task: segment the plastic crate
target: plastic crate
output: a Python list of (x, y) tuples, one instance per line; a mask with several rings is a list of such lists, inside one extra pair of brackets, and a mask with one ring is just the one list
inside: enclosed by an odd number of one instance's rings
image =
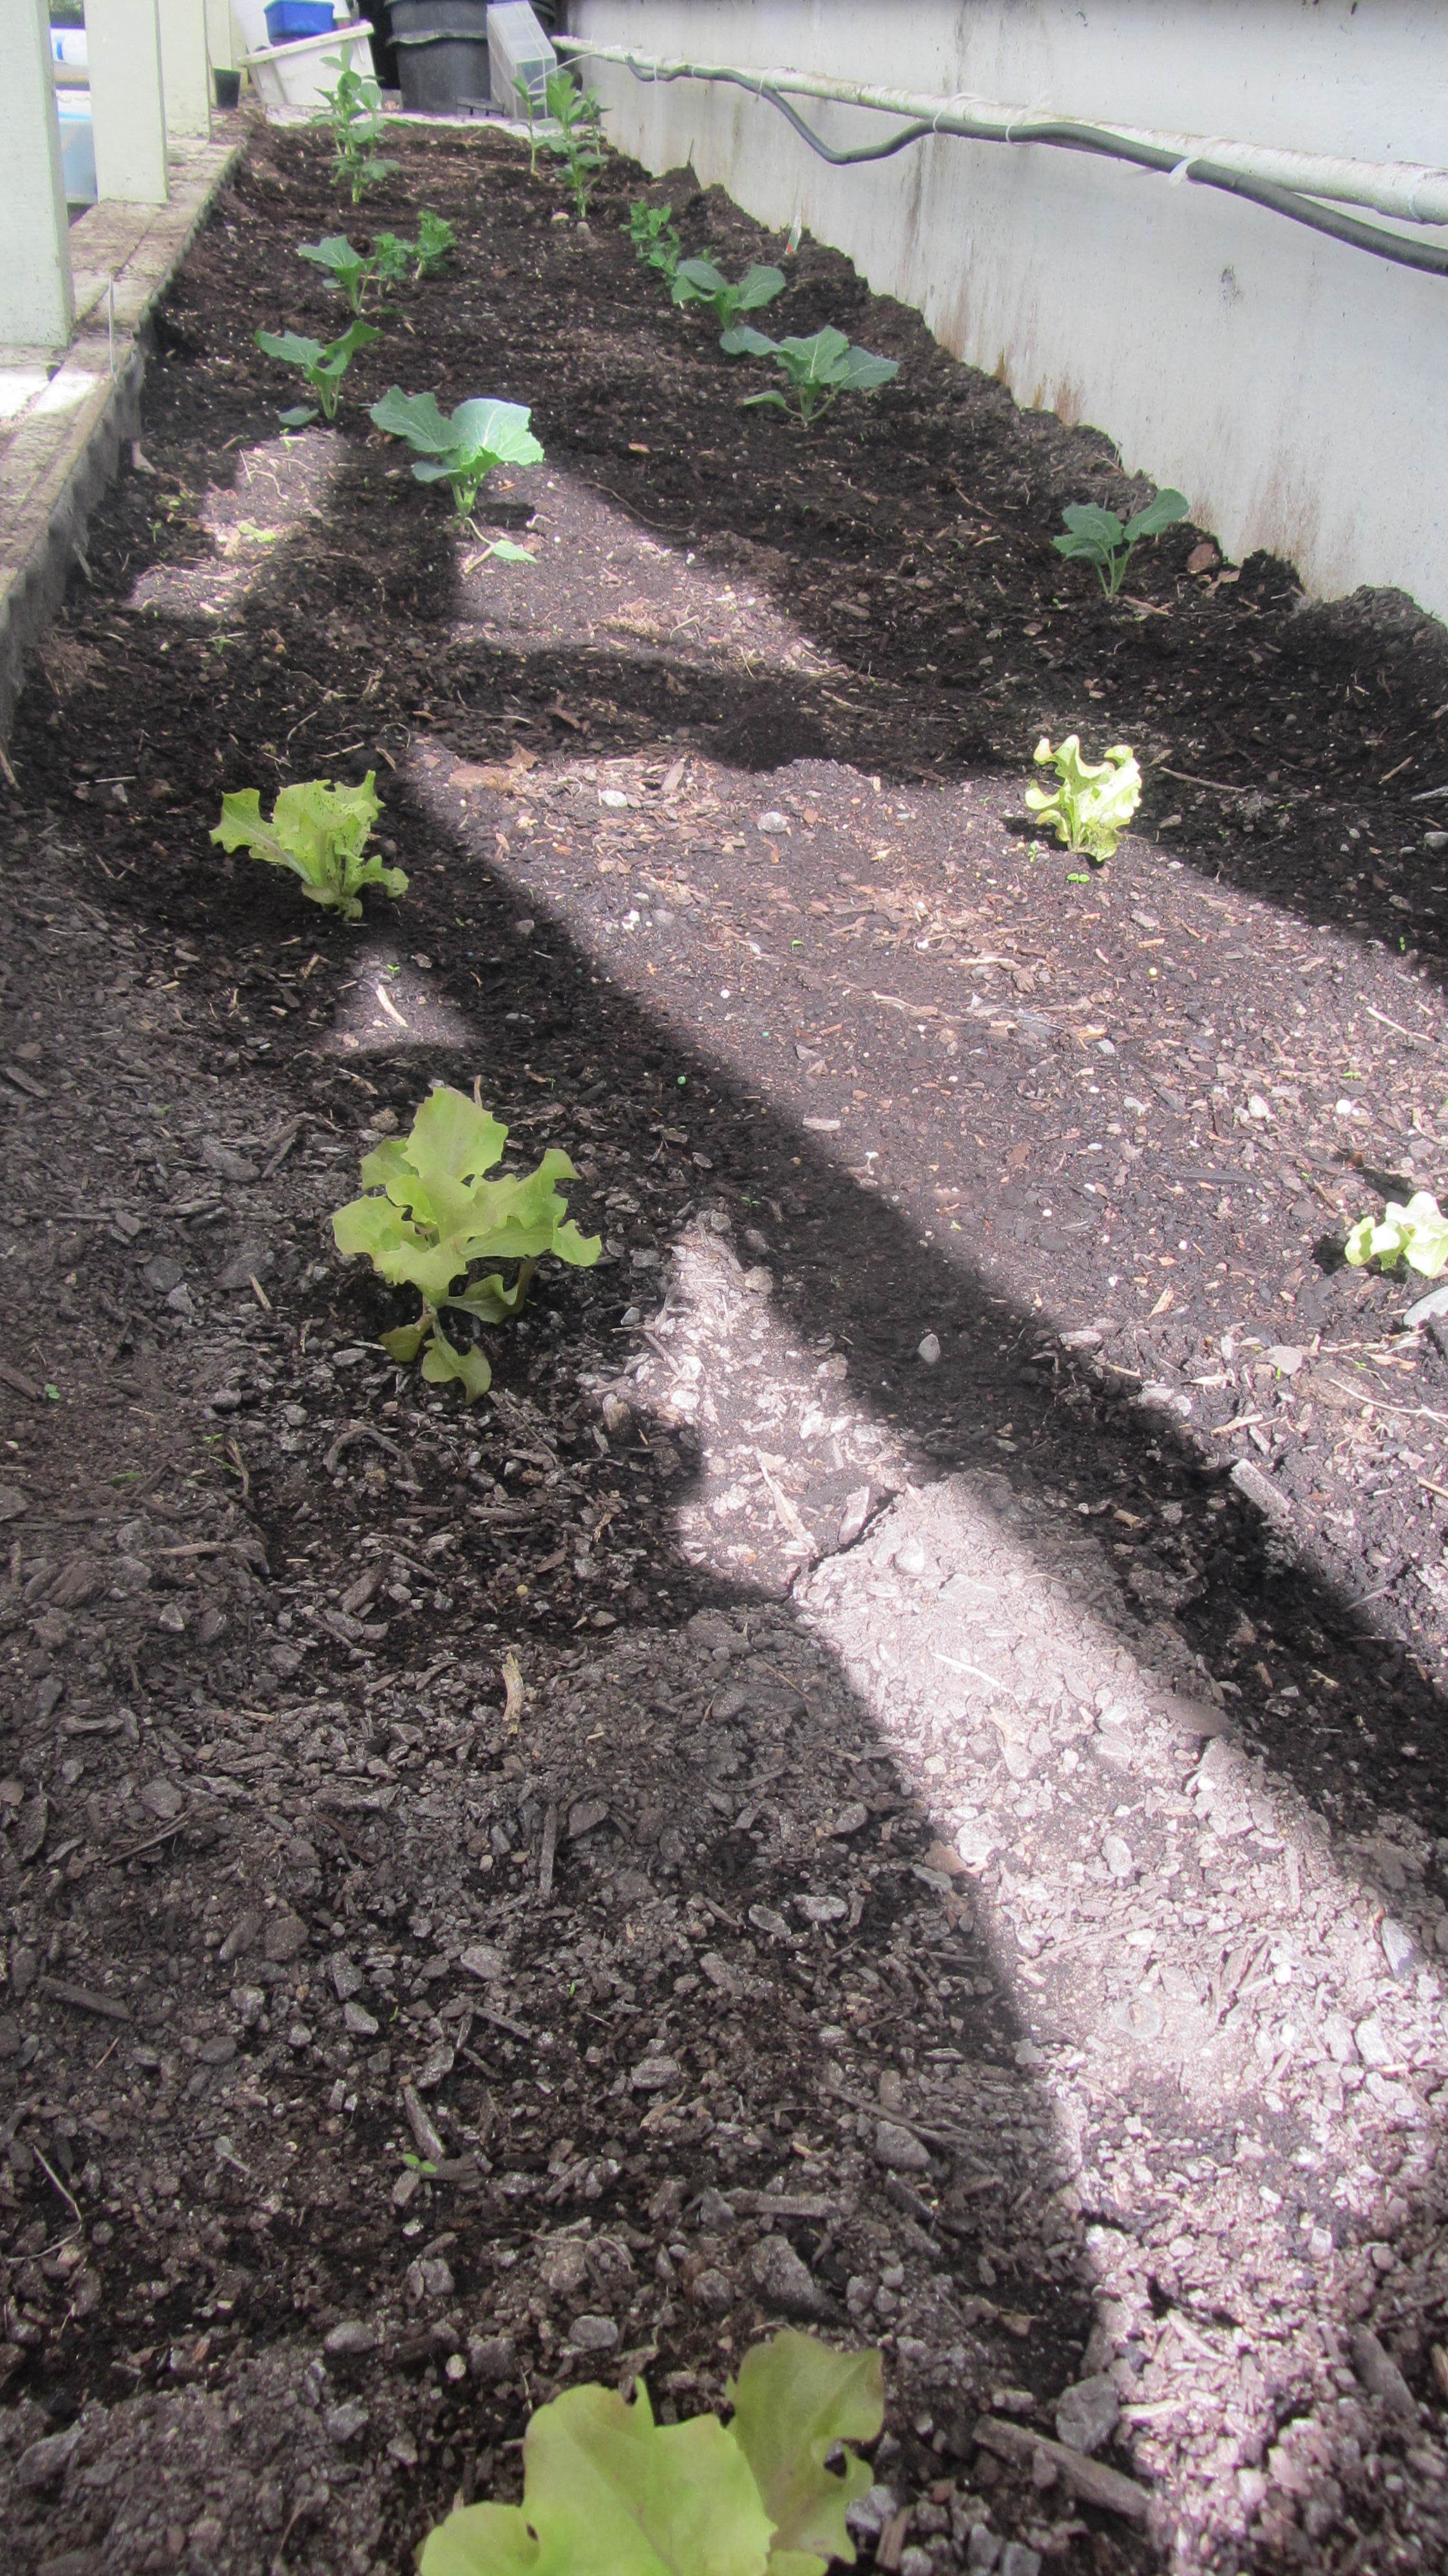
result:
[(268, 41), (274, 46), (330, 33), (335, 23), (331, 0), (270, 0), (265, 12)]

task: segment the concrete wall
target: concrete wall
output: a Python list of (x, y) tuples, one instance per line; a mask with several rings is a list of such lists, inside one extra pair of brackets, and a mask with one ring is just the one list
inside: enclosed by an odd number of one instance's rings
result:
[[(1396, 268), (1220, 194), (1057, 151), (932, 140), (877, 168), (834, 173), (799, 143), (775, 111), (725, 87), (648, 86), (603, 65), (589, 75), (609, 102), (611, 137), (656, 172), (687, 161), (770, 227), (795, 219), (849, 255), (872, 287), (915, 305), (947, 348), (1005, 381), (1020, 402), (1105, 431), (1129, 470), (1181, 488), (1234, 560), (1261, 546), (1294, 563), (1310, 591), (1331, 598), (1363, 584), (1400, 587), (1440, 618), (1448, 614), (1448, 281)], [(569, 32), (656, 53), (977, 95), (1083, 117), (1387, 160), (1448, 159), (1448, 28), (1441, 0), (804, 0), (571, 0)], [(880, 118), (797, 102), (836, 145), (882, 130)]]

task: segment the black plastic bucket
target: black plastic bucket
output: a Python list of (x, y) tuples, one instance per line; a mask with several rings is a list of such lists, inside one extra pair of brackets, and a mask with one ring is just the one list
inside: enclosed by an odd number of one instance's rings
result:
[(405, 109), (430, 113), (462, 113), (488, 105), (490, 93), (485, 0), (393, 0), (389, 26), (397, 57), (399, 84)]
[(213, 73), (217, 109), (223, 111), (234, 109), (239, 105), (241, 80), (241, 73), (237, 70), (216, 68)]

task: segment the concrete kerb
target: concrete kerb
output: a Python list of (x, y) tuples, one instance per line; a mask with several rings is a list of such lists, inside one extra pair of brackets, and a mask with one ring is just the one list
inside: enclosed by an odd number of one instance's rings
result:
[(61, 603), (72, 562), (81, 558), (88, 516), (115, 473), (121, 444), (137, 434), (150, 318), (244, 146), (241, 142), (177, 147), (172, 155), (170, 201), (157, 209), (102, 202), (75, 221), (70, 235), (77, 307), (75, 337), (59, 366), (48, 352), (0, 349), (0, 743), (6, 740), (24, 675), (25, 656), (41, 638)]

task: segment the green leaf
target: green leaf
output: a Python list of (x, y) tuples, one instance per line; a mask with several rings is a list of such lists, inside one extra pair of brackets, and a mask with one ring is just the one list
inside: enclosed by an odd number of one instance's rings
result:
[(1156, 535), (1187, 517), (1189, 506), (1186, 496), (1173, 489), (1165, 489), (1157, 492), (1152, 501), (1126, 523), (1123, 533), (1126, 540), (1131, 543)]
[(840, 2353), (804, 2333), (788, 2330), (750, 2351), (727, 2394), (735, 2408), (732, 2429), (754, 2475), (764, 2506), (775, 2528), (771, 2570), (777, 2576), (783, 2554), (798, 2561), (798, 2576), (822, 2576), (830, 2558), (853, 2563), (856, 2554), (846, 2526), (846, 2508), (867, 2491), (873, 2474), (866, 2464), (851, 2457), (841, 2473), (825, 2468), (826, 2457), (838, 2443), (873, 2441), (883, 2424), (882, 2360), (878, 2349)]
[(506, 539), (493, 539), (488, 542), (484, 550), (487, 556), (510, 562), (532, 565), (537, 563), (537, 556), (526, 548)]
[(272, 333), (258, 328), (254, 335), (256, 345), (265, 353), (286, 364), (309, 368), (323, 355), (323, 344), (312, 338), (292, 333)]
[(405, 1366), (415, 1360), (427, 1329), (426, 1322), (420, 1322), (383, 1333), (380, 1337), (382, 1345), (397, 1362)]
[(1067, 505), (1062, 512), (1064, 523), (1072, 535), (1111, 553), (1122, 544), (1126, 532), (1119, 516), (1099, 505)]
[(899, 363), (852, 345), (846, 357), (844, 382), (847, 389), (860, 392), (872, 391), (893, 380), (899, 372)]
[[(743, 2451), (716, 2418), (705, 2415), (675, 2426), (657, 2427), (642, 2383), (631, 2406), (612, 2390), (590, 2385), (567, 2391), (533, 2416), (524, 2440), (524, 2519), (538, 2540), (537, 2569), (569, 2576), (763, 2576), (773, 2529)], [(486, 2559), (473, 2565), (495, 2576)]]
[(316, 407), (297, 406), (278, 413), (277, 417), (283, 426), (289, 429), (298, 430), (310, 424), (319, 417)]
[(755, 355), (769, 355), (774, 353), (779, 344), (750, 324), (735, 324), (723, 333), (720, 342), (721, 351), (731, 355), (745, 353)]
[(742, 398), (739, 408), (777, 407), (788, 411), (788, 405), (784, 395), (776, 389), (771, 388), (757, 394)]
[(434, 1384), (457, 1382), (462, 1384), (469, 1402), (476, 1402), (487, 1392), (491, 1382), (491, 1368), (485, 1356), (476, 1349), (459, 1350), (446, 1339), (438, 1325), (434, 1322), (431, 1338), (422, 1361), (422, 1375), (427, 1382)]
[(566, 2576), (566, 2559), (553, 2549), (545, 2557), (520, 2507), (485, 2504), (459, 2508), (429, 2534), (418, 2559), (419, 2576)]
[(486, 456), (492, 465), (504, 463), (527, 467), (544, 461), (544, 449), (529, 429), (530, 408), (494, 399), (471, 399), (460, 404), (452, 416), (453, 444), (470, 458)]
[(728, 282), (715, 264), (705, 259), (696, 258), (680, 261), (676, 270), (672, 294), (673, 301), (680, 305), (693, 301), (706, 300), (727, 291)]
[(850, 346), (846, 335), (833, 326), (826, 326), (809, 338), (788, 338), (778, 343), (777, 354), (793, 385), (841, 382)]
[(759, 309), (775, 299), (784, 289), (787, 283), (784, 273), (774, 266), (755, 263), (749, 269), (738, 287), (733, 290), (736, 311), (750, 311)]
[(1067, 534), (1053, 538), (1052, 545), (1066, 560), (1087, 560), (1101, 567), (1111, 562), (1110, 551), (1097, 540), (1080, 534)]

